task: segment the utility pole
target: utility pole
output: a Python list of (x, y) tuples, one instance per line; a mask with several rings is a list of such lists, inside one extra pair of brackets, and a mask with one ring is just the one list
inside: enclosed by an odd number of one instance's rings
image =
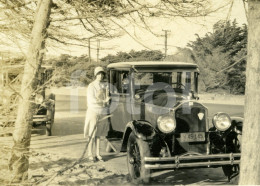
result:
[(100, 41), (101, 40), (97, 39), (97, 62), (99, 62), (99, 55), (100, 45)]
[(88, 40), (88, 50), (89, 62), (91, 62), (91, 54), (90, 41), (90, 37)]
[(165, 32), (165, 59), (167, 55), (167, 42), (168, 32), (170, 32), (170, 30), (161, 30)]

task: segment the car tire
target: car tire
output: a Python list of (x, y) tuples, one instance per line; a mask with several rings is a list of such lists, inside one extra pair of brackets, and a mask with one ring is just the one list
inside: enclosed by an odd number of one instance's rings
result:
[[(236, 177), (239, 173), (240, 169), (240, 165), (223, 165), (222, 168), (224, 175), (227, 176), (229, 182), (230, 182), (232, 178)], [(230, 152), (234, 153), (241, 153), (241, 143), (240, 138), (239, 140), (236, 136), (235, 138), (230, 138), (234, 143), (233, 142), (234, 148), (235, 149)]]
[(54, 103), (52, 110), (51, 117), (52, 121), (52, 125), (54, 123), (55, 113), (55, 105)]
[(52, 134), (51, 130), (54, 122), (55, 110), (55, 105), (53, 105), (53, 108), (49, 110), (47, 110), (47, 115), (49, 116), (50, 120), (46, 122), (46, 136), (51, 136)]
[(150, 169), (145, 169), (144, 164), (144, 157), (150, 157), (150, 150), (148, 142), (146, 142), (141, 139), (137, 138), (133, 132), (132, 132), (129, 137), (128, 139), (127, 148), (127, 161), (129, 173), (131, 178), (132, 182), (136, 184), (145, 183), (149, 183), (151, 174)]
[(51, 136), (52, 135), (51, 130), (51, 125), (52, 127), (51, 123), (46, 123), (46, 136)]
[(54, 103), (51, 109), (50, 107), (47, 111), (47, 115), (50, 117), (47, 117), (51, 119), (47, 122), (46, 123), (46, 136), (51, 136), (52, 134), (51, 130), (54, 122), (55, 114), (55, 101), (56, 97), (55, 94), (51, 93), (48, 97), (48, 99), (50, 99), (54, 100)]

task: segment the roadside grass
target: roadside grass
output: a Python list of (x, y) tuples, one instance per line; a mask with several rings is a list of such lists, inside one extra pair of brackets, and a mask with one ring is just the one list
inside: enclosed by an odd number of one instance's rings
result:
[(200, 101), (203, 102), (209, 102), (214, 103), (231, 104), (240, 105), (244, 105), (245, 97), (244, 95), (240, 95), (224, 94), (207, 93), (201, 93), (203, 94), (199, 94)]

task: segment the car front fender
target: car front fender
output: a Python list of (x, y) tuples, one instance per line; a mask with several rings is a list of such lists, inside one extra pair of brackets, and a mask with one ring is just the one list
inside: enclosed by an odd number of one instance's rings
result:
[(243, 123), (244, 119), (244, 118), (236, 116), (232, 116), (230, 117), (232, 121), (241, 122)]
[(240, 152), (240, 147), (242, 132), (242, 130), (244, 118), (240, 117), (230, 117), (231, 119), (231, 126), (228, 130), (223, 132), (217, 131), (215, 127), (212, 127), (210, 130), (210, 141), (212, 145), (212, 151), (216, 153), (227, 153), (233, 152), (231, 153), (236, 153)]
[(155, 128), (148, 122), (143, 120), (135, 120), (128, 123), (127, 123), (124, 134), (123, 139), (121, 150), (121, 152), (126, 152), (127, 148), (127, 144), (130, 133), (133, 132), (137, 138), (141, 139), (145, 141), (150, 140), (154, 139), (153, 138), (156, 134), (157, 133)]
[(240, 117), (233, 116), (229, 117), (231, 118), (232, 124), (238, 126), (242, 126), (244, 121), (244, 118)]
[(242, 135), (242, 130), (243, 126), (244, 118), (240, 117), (231, 117), (232, 125), (232, 126), (237, 134)]

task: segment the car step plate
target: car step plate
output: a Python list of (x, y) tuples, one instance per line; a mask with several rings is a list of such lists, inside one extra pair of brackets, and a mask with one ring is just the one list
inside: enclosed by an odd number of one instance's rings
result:
[(201, 142), (205, 141), (205, 133), (203, 132), (194, 132), (192, 133), (181, 133), (180, 136), (180, 141), (183, 142)]

